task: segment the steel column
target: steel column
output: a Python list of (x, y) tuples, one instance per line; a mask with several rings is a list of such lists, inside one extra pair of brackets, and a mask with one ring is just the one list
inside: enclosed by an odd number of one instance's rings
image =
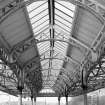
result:
[(85, 93), (84, 96), (84, 105), (87, 105), (87, 93)]
[(24, 75), (23, 77), (24, 74), (22, 70), (19, 70), (18, 79), (18, 84), (17, 88), (19, 92), (19, 105), (22, 105), (22, 91), (24, 88)]
[(61, 97), (59, 95), (58, 100), (58, 105), (60, 105), (60, 99)]
[(66, 96), (66, 105), (68, 105), (68, 96)]
[(36, 97), (34, 97), (34, 105), (36, 105)]
[(83, 93), (84, 99), (84, 105), (87, 105), (87, 68), (83, 68), (85, 69), (82, 69), (82, 87), (84, 94)]
[(34, 105), (33, 101), (34, 103), (33, 98), (34, 97), (31, 97), (31, 104)]
[(18, 102), (19, 100), (19, 105), (22, 105), (22, 92), (19, 92), (19, 99)]

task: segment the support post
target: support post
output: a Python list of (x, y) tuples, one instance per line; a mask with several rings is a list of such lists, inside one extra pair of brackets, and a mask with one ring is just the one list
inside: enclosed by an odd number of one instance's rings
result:
[(36, 97), (34, 97), (34, 105), (36, 105)]
[(66, 105), (68, 105), (68, 94), (66, 97)]
[(84, 93), (84, 105), (87, 105), (87, 93)]
[(87, 69), (86, 68), (82, 70), (82, 88), (84, 93), (83, 97), (84, 95), (84, 105), (87, 105), (87, 77), (88, 79), (87, 74)]
[(60, 98), (62, 97), (58, 96), (58, 105), (60, 105)]
[(32, 104), (33, 105), (33, 96), (31, 96), (31, 100)]
[(18, 87), (19, 89), (18, 88), (19, 92), (19, 105), (22, 105), (22, 88), (20, 87)]
[(97, 105), (100, 105), (100, 91), (99, 89), (97, 96)]
[(23, 83), (24, 79), (23, 72), (22, 70), (19, 70), (19, 72), (18, 76), (19, 74), (18, 83), (17, 89), (19, 90), (19, 105), (22, 105), (22, 91), (24, 87), (24, 81)]
[(19, 94), (19, 105), (22, 105), (22, 94)]

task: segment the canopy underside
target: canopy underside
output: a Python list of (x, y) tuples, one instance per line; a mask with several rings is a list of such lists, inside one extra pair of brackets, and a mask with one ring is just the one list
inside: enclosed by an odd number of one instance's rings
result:
[[(38, 94), (41, 95), (45, 93), (50, 93), (60, 95), (65, 95), (65, 91), (72, 96), (83, 94), (84, 90), (84, 84), (87, 88), (87, 92), (89, 92), (101, 88), (105, 87), (104, 80), (104, 49), (105, 32), (104, 23), (104, 14), (103, 16), (104, 5), (103, 0), (98, 1), (98, 0), (67, 0), (7, 0), (9, 1), (3, 0), (5, 1), (1, 1), (0, 10), (0, 40), (1, 68), (0, 72), (1, 78), (0, 78), (4, 83), (1, 82), (1, 91), (4, 86), (8, 90), (2, 90), (7, 92), (9, 90), (11, 95), (11, 91), (14, 90), (14, 95), (18, 93), (17, 89), (18, 85), (22, 84), (24, 82), (24, 88), (23, 93), (33, 94), (34, 95)], [(10, 82), (4, 81), (1, 77), (9, 78)], [(14, 88), (9, 88), (8, 84), (13, 87)], [(99, 81), (101, 81), (99, 87), (98, 85)], [(2, 70), (2, 66), (7, 68), (3, 69)], [(14, 78), (10, 78), (11, 77), (12, 74)], [(6, 73), (8, 74), (4, 74), (4, 70)]]

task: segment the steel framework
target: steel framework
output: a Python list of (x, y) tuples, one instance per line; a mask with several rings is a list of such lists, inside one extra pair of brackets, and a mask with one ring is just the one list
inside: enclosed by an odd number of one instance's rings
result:
[[(1, 61), (0, 66), (1, 67), (0, 72), (0, 89), (3, 91), (13, 95), (18, 95), (20, 90), (24, 94), (28, 96), (34, 96), (32, 97), (41, 96), (55, 96), (59, 97), (64, 96), (68, 97), (69, 96), (75, 96), (90, 92), (105, 87), (104, 82), (105, 78), (105, 70), (104, 72), (105, 66), (105, 41), (104, 43), (105, 37), (105, 23), (104, 25), (105, 17), (105, 6), (96, 0), (59, 0), (61, 1), (53, 0), (39, 0), (41, 1), (35, 0), (9, 0), (9, 2), (1, 2), (5, 6), (0, 6), (0, 24), (2, 24), (11, 16), (16, 12), (23, 9), (27, 24), (30, 31), (30, 36), (21, 41), (12, 47), (11, 48), (10, 44), (3, 33), (1, 26), (0, 33), (0, 57)], [(76, 26), (79, 21), (77, 16), (80, 12), (80, 9), (84, 13), (89, 12), (96, 19), (98, 19), (99, 23), (102, 24), (101, 28), (98, 33), (97, 32), (94, 40), (93, 38), (91, 45), (88, 45), (73, 34), (76, 30)], [(77, 50), (84, 56), (80, 62), (78, 59), (73, 58), (72, 52), (74, 51), (73, 48)], [(52, 93), (39, 93), (40, 90), (47, 87), (51, 88), (58, 94)], [(35, 55), (31, 56), (26, 62), (21, 60), (22, 56), (26, 54), (26, 52), (30, 51), (30, 53), (26, 55), (27, 57), (32, 55), (33, 49), (35, 50)], [(34, 2), (40, 2), (36, 8), (31, 9), (33, 10), (28, 10), (29, 6), (34, 4)], [(77, 7), (73, 10), (62, 3), (64, 2)], [(70, 12), (68, 15), (66, 11), (62, 10), (64, 9)], [(74, 17), (69, 14), (75, 14)], [(38, 16), (41, 14), (43, 17)], [(75, 69), (74, 72), (71, 68)], [(39, 9), (41, 9), (38, 14)], [(37, 11), (34, 13), (35, 9)], [(66, 49), (66, 53), (64, 53), (65, 51)]]

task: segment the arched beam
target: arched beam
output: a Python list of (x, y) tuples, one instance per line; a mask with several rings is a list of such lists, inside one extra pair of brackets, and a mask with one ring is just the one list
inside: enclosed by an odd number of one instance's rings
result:
[[(49, 68), (45, 69), (40, 70), (43, 71), (41, 72), (49, 70)], [(58, 69), (52, 68), (52, 70), (58, 70), (58, 71), (62, 69)], [(59, 76), (54, 76), (54, 75), (52, 76), (57, 77)]]
[[(12, 48), (12, 53), (13, 53), (15, 52), (20, 50), (18, 49), (23, 47), (23, 51), (22, 51), (18, 53), (22, 53), (33, 46), (33, 42), (34, 43), (36, 43), (36, 44), (44, 42), (54, 40), (52, 41), (57, 41), (64, 42), (70, 44), (74, 46), (80, 50), (81, 49), (81, 45), (82, 46), (87, 49), (89, 50), (93, 50), (92, 49), (82, 44), (82, 43), (71, 37), (70, 40), (72, 41), (68, 41), (60, 39), (56, 39), (52, 38), (44, 40), (45, 39), (38, 41), (38, 40), (35, 42), (34, 41), (34, 39), (33, 38), (28, 40), (28, 42), (26, 43), (26, 41), (22, 42), (16, 46), (15, 46), (13, 50)], [(28, 45), (30, 46), (26, 46), (28, 47), (24, 50), (25, 43), (26, 44), (30, 44)], [(32, 41), (32, 42), (31, 43), (31, 41)], [(73, 59), (73, 61), (74, 61), (74, 60)]]
[(72, 62), (75, 63), (79, 65), (80, 63), (77, 61), (71, 58), (66, 56), (66, 57), (59, 58), (57, 57), (52, 57), (54, 58), (49, 57), (40, 59), (41, 62), (45, 60), (51, 59), (55, 59), (64, 61), (70, 63), (68, 62)]
[(79, 41), (71, 37), (70, 38), (70, 42), (68, 39), (68, 41), (63, 39), (59, 39), (51, 38), (47, 39), (39, 40), (36, 41), (37, 44), (42, 42), (51, 41), (55, 41), (64, 42), (73, 46), (79, 49), (80, 51), (81, 47), (81, 46), (87, 49), (87, 50), (91, 50), (92, 52), (92, 49), (87, 46)]

